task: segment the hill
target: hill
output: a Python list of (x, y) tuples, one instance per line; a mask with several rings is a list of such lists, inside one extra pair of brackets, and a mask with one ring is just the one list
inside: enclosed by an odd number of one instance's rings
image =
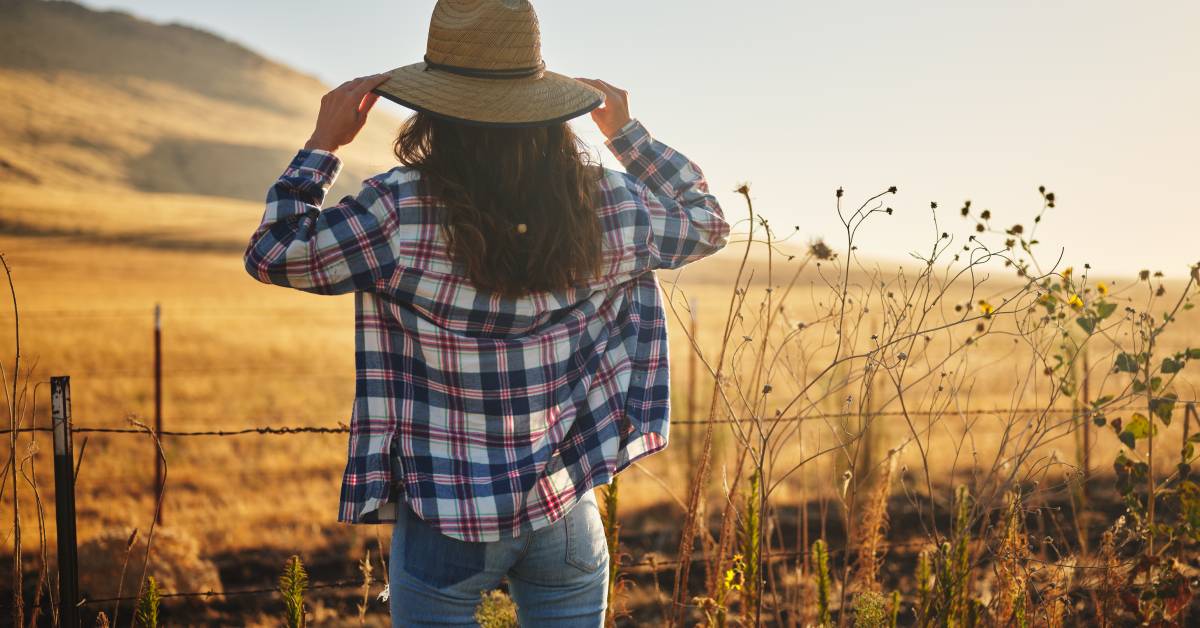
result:
[[(187, 26), (150, 23), (124, 13), (96, 11), (70, 2), (34, 0), (3, 0), (0, 9), (0, 188), (44, 186), (62, 190), (165, 193), (230, 197), (260, 202), (268, 185), (308, 135), (321, 95), (328, 89), (317, 79), (265, 58), (251, 50), (213, 34)], [(362, 178), (390, 166), (388, 146), (399, 121), (377, 112), (357, 143), (345, 151), (347, 167), (335, 194), (353, 192)]]

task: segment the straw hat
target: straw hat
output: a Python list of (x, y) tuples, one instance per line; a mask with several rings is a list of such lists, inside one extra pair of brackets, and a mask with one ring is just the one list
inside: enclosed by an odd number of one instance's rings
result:
[(527, 0), (438, 0), (431, 19), (424, 62), (404, 66), (388, 72), (390, 79), (374, 90), (377, 94), (411, 109), (470, 124), (514, 127), (547, 125), (567, 120), (591, 111), (603, 103), (602, 92), (573, 79), (547, 70), (541, 55), (539, 24), (535, 11)]

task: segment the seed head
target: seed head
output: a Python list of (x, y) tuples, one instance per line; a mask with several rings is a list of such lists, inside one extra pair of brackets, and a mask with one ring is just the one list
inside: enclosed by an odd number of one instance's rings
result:
[(810, 254), (820, 260), (831, 260), (834, 256), (834, 251), (822, 240), (818, 239), (810, 245), (809, 250)]

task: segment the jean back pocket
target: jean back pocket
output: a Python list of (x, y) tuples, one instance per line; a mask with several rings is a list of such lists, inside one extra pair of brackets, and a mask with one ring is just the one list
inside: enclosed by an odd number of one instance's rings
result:
[(404, 524), (404, 570), (415, 578), (433, 587), (444, 588), (457, 584), (485, 570), (486, 543), (466, 542), (442, 534), (418, 516), (409, 508), (403, 508), (406, 512)]
[(592, 573), (607, 563), (608, 549), (602, 520), (594, 494), (589, 491), (588, 495), (580, 499), (565, 517), (566, 555), (567, 563), (585, 572)]

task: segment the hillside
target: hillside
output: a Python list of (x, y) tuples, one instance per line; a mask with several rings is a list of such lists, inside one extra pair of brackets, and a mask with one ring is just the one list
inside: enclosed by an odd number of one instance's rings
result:
[[(188, 26), (154, 24), (120, 12), (98, 12), (73, 3), (37, 0), (2, 0), (0, 27), (0, 200), (17, 188), (35, 186), (62, 190), (165, 193), (229, 197), (259, 202), (268, 184), (308, 135), (321, 94), (328, 89), (314, 78), (267, 59), (238, 44)], [(377, 112), (357, 143), (345, 151), (347, 167), (335, 194), (353, 192), (362, 178), (390, 166), (389, 143), (399, 121)]]

